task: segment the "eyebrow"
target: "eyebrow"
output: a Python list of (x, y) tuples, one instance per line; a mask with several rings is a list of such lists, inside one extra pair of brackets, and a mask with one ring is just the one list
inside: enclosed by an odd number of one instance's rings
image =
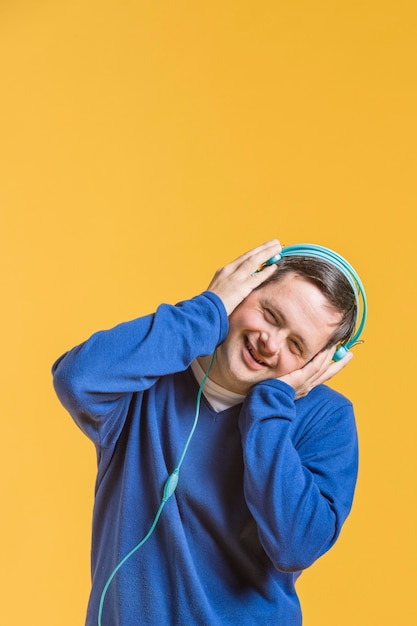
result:
[[(288, 320), (281, 310), (267, 298), (263, 301), (263, 305), (272, 310), (281, 318), (284, 324), (288, 326)], [(311, 348), (308, 343), (303, 336), (298, 333), (292, 331), (291, 334), (303, 345), (304, 349), (307, 353), (312, 353)]]

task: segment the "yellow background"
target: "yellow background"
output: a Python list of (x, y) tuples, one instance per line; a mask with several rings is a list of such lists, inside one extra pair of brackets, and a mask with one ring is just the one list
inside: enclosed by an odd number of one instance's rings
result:
[(161, 301), (174, 302), (204, 290), (215, 270), (248, 249), (277, 235), (283, 243), (312, 242), (336, 248), (358, 269), (367, 288), (370, 309), (364, 347), (357, 348), (354, 363), (332, 383), (355, 403), (361, 447), (360, 474), (354, 508), (336, 547), (302, 576), (299, 583), (305, 626), (386, 626), (415, 624), (416, 548), (415, 244), (416, 168), (416, 13), (414, 1), (255, 0), (67, 0), (2, 0), (0, 7), (0, 76), (1, 346), (1, 581), (0, 623), (5, 626), (75, 626), (83, 623), (89, 587), (90, 522), (95, 472), (94, 448), (79, 432), (52, 392), (50, 368), (54, 359), (94, 331), (151, 311)]

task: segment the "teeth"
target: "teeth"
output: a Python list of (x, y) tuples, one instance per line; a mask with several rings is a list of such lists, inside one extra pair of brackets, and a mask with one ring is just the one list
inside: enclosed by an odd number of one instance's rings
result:
[(257, 358), (254, 354), (250, 345), (247, 342), (247, 348), (251, 355), (255, 361), (262, 365), (265, 365), (265, 362), (262, 361)]

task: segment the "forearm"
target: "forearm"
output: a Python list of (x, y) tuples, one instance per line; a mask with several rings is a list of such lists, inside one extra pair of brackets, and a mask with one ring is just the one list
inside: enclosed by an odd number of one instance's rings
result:
[(54, 384), (58, 395), (66, 408), (73, 414), (81, 411), (96, 415), (112, 411), (121, 397), (150, 387), (158, 377), (186, 369), (196, 356), (211, 353), (227, 332), (227, 317), (222, 304), (215, 295), (206, 293), (175, 306), (162, 304), (154, 314), (123, 323), (112, 329), (98, 332), (85, 342), (74, 348), (57, 360), (53, 367)]
[[(264, 548), (278, 570), (297, 571), (309, 566), (334, 543), (350, 508), (356, 476), (356, 440), (353, 432), (338, 432), (337, 416), (325, 415), (320, 419), (317, 434), (309, 434), (309, 442), (298, 447), (293, 441), (296, 406), (294, 402), (294, 391), (287, 385), (275, 381), (255, 386), (242, 409), (240, 426), (242, 434), (245, 466), (244, 485), (247, 503), (257, 523), (259, 535)], [(332, 422), (331, 428), (324, 426)]]

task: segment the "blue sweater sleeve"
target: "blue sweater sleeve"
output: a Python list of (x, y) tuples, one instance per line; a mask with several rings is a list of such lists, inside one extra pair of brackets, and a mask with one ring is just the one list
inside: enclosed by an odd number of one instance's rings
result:
[(111, 329), (97, 332), (89, 339), (63, 355), (54, 364), (52, 368), (54, 386), (59, 399), (85, 433), (97, 443), (104, 445), (104, 437), (108, 435), (109, 422), (115, 423), (121, 416), (125, 417), (134, 393), (142, 391), (152, 386), (159, 377), (185, 370), (196, 357), (210, 354), (225, 337), (228, 327), (227, 313), (221, 300), (213, 292), (205, 292), (192, 299), (173, 305), (161, 304), (155, 313), (121, 324)]
[(242, 407), (240, 422), (244, 455), (244, 487), (246, 501), (257, 523), (259, 536), (265, 551), (278, 570), (288, 572), (297, 572), (309, 566), (333, 545), (351, 508), (357, 475), (357, 437), (352, 405), (346, 398), (323, 385), (313, 390), (306, 397), (294, 402), (294, 390), (282, 381), (270, 380), (254, 386)]

